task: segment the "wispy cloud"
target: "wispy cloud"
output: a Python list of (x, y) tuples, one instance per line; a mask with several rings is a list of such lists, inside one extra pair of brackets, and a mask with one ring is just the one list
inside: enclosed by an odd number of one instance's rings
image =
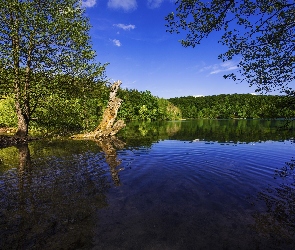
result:
[(202, 67), (199, 71), (199, 72), (210, 71), (209, 75), (221, 73), (222, 72), (236, 70), (238, 67), (238, 63), (236, 62), (231, 61), (227, 61), (219, 64), (215, 64), (207, 66)]
[(121, 42), (119, 40), (115, 39), (112, 40), (112, 41), (114, 45), (120, 47), (121, 46)]
[(162, 5), (163, 0), (148, 0), (147, 4), (149, 8), (153, 8), (152, 9), (160, 7), (161, 3)]
[(108, 0), (108, 7), (111, 8), (118, 9), (122, 8), (123, 10), (128, 11), (135, 10), (137, 8), (137, 4), (136, 0)]
[(93, 7), (96, 3), (96, 0), (83, 0), (82, 3), (82, 7), (87, 7), (85, 8), (89, 7)]
[(120, 24), (115, 24), (113, 25), (124, 30), (130, 30), (135, 29), (135, 25), (129, 24), (130, 25)]

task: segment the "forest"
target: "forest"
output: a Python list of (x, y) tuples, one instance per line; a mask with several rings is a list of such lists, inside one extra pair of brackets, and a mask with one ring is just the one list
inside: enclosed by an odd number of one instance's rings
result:
[(295, 107), (294, 98), (290, 96), (268, 95), (237, 94), (222, 94), (220, 95), (216, 95), (200, 97), (196, 97), (192, 96), (171, 98), (168, 100), (181, 110), (182, 118), (189, 119), (199, 118), (216, 119), (229, 119), (238, 118), (253, 119), (282, 118), (291, 118), (295, 116)]
[[(189, 96), (166, 99), (153, 96), (150, 91), (139, 91), (135, 89), (119, 89), (118, 95), (123, 101), (122, 105), (118, 113), (118, 118), (127, 121), (158, 121), (188, 119), (244, 119), (259, 119), (290, 118), (295, 117), (295, 104), (291, 96), (265, 95), (239, 94), (226, 94), (198, 97)], [(66, 133), (76, 131), (89, 131), (95, 128), (102, 117), (103, 112), (108, 103), (109, 85), (101, 84), (93, 93), (92, 97), (85, 97), (65, 98), (56, 94), (52, 94), (42, 101), (42, 105), (36, 108), (35, 114), (32, 120), (30, 131), (35, 132), (39, 132), (47, 134), (52, 133)], [(17, 127), (17, 119), (13, 99), (8, 96), (0, 98), (0, 127)]]
[[(96, 87), (91, 96), (69, 97), (62, 96), (58, 94), (51, 94), (42, 100), (34, 112), (31, 123), (30, 132), (51, 133), (63, 133), (77, 131), (89, 131), (95, 128), (101, 119), (108, 102), (110, 87), (106, 84), (101, 84)], [(146, 121), (165, 120), (174, 120), (181, 119), (181, 112), (177, 107), (167, 100), (153, 96), (150, 91), (140, 91), (133, 89), (119, 89), (118, 95), (123, 101), (118, 114), (118, 118), (125, 121), (138, 120)], [(17, 127), (17, 119), (15, 111), (15, 105), (12, 97), (3, 95), (0, 99), (0, 127)]]

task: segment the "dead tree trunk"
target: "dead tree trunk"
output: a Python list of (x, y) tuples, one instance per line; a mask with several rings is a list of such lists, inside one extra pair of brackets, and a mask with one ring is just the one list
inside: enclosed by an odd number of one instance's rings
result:
[(117, 114), (122, 102), (122, 100), (116, 96), (118, 90), (121, 84), (121, 81), (117, 81), (111, 86), (111, 90), (107, 107), (104, 111), (102, 120), (94, 132), (97, 135), (94, 137), (105, 137), (115, 135), (118, 131), (124, 127), (125, 127), (125, 124), (123, 120), (119, 120), (115, 123), (117, 115)]
[(118, 111), (121, 105), (122, 101), (121, 99), (116, 96), (118, 90), (122, 82), (118, 80), (116, 83), (115, 81), (111, 87), (111, 90), (107, 107), (104, 111), (102, 119), (100, 123), (96, 129), (94, 131), (87, 134), (81, 135), (76, 135), (72, 137), (76, 138), (80, 138), (79, 137), (85, 138), (100, 139), (98, 138), (113, 136), (118, 133), (121, 129), (125, 127), (126, 125), (123, 120), (120, 120), (116, 121)]

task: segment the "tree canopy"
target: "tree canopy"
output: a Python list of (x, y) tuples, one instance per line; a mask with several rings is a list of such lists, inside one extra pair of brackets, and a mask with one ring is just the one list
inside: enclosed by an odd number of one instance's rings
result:
[(29, 123), (36, 108), (44, 102), (45, 97), (52, 94), (69, 95), (76, 94), (74, 95), (90, 92), (96, 82), (102, 79), (104, 74), (105, 66), (94, 62), (95, 57), (95, 53), (92, 49), (89, 33), (90, 26), (89, 21), (84, 14), (84, 10), (81, 6), (81, 1), (77, 0), (0, 0), (0, 93), (2, 96), (7, 95), (12, 95), (14, 99), (18, 121), (18, 128), (17, 135), (22, 136), (27, 136)]
[(184, 118), (205, 118), (214, 119), (218, 118), (222, 119), (243, 118), (256, 118), (260, 119), (277, 118), (291, 118), (295, 116), (295, 106), (288, 96), (276, 95), (262, 95), (240, 94), (222, 94), (218, 95), (199, 97), (192, 96), (171, 98), (168, 100), (181, 110), (182, 116)]
[(168, 31), (171, 33), (180, 33), (181, 31), (185, 34), (185, 38), (181, 40), (181, 44), (185, 47), (194, 47), (198, 44), (211, 33), (215, 31), (224, 31), (219, 42), (228, 47), (228, 50), (224, 53), (219, 55), (219, 59), (226, 61), (233, 59), (236, 55), (239, 60), (238, 67), (239, 74), (232, 73), (223, 77), (241, 81), (247, 81), (250, 86), (256, 86), (256, 92), (266, 93), (275, 90), (288, 93), (293, 90), (288, 86), (295, 78), (295, 4), (293, 0), (248, 0), (244, 1), (226, 0), (214, 0), (210, 1), (194, 0), (177, 0), (175, 4), (177, 4), (176, 13), (173, 12), (166, 16)]

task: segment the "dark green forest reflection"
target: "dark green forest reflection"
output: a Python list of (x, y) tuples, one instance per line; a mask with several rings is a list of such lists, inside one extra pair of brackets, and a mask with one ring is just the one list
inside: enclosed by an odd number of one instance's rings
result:
[[(0, 227), (1, 249), (54, 249), (88, 249), (92, 246), (93, 232), (97, 222), (96, 210), (107, 206), (106, 193), (110, 186), (109, 179), (105, 169), (105, 155), (91, 152), (85, 152), (74, 154), (75, 147), (70, 150), (66, 147), (58, 153), (59, 147), (45, 147), (37, 149), (42, 143), (38, 143), (31, 147), (23, 145), (17, 147), (19, 164), (0, 175), (0, 202), (1, 206), (0, 215), (1, 223)], [(7, 163), (14, 163), (15, 159)], [(35, 155), (38, 150), (39, 156)]]
[[(116, 157), (115, 153), (117, 149), (144, 147), (150, 147), (152, 144), (161, 140), (182, 140), (191, 141), (198, 140), (222, 142), (242, 142), (246, 143), (270, 140), (276, 141), (293, 139), (295, 135), (295, 125), (294, 121), (289, 123), (288, 127), (284, 127), (286, 121), (274, 120), (213, 120), (202, 119), (198, 120), (175, 121), (161, 122), (132, 122), (127, 124), (126, 128), (119, 132), (117, 139), (111, 142), (76, 141), (67, 139), (51, 140), (41, 140), (30, 143), (30, 154), (32, 158), (61, 157), (70, 157), (77, 154), (83, 154), (87, 152), (104, 152), (104, 155), (114, 156), (114, 159), (108, 159), (111, 166), (119, 165), (119, 161)], [(0, 173), (19, 165), (19, 150), (15, 147), (0, 149)]]
[(185, 140), (189, 141), (198, 140), (224, 142), (253, 142), (271, 140), (275, 141), (289, 139), (295, 136), (295, 127), (294, 122), (290, 122), (286, 128), (284, 120), (244, 120), (244, 119), (220, 120), (198, 119), (200, 120), (193, 120), (165, 122), (137, 122), (129, 123), (125, 129), (119, 133), (120, 137), (129, 145), (136, 146), (144, 145), (147, 146), (156, 141), (168, 139), (177, 140)]

